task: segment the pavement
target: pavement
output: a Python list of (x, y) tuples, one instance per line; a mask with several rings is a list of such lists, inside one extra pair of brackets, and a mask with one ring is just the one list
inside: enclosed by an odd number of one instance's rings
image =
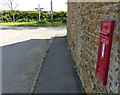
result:
[(37, 84), (34, 90), (34, 93), (80, 93), (81, 89), (82, 86), (80, 81), (74, 68), (74, 62), (70, 53), (67, 42), (67, 38), (65, 36), (63, 37), (55, 37), (49, 48), (49, 50), (45, 58), (41, 68), (37, 83), (35, 84)]

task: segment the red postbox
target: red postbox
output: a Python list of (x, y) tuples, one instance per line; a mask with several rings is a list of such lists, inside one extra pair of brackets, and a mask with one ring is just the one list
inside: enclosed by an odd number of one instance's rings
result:
[(101, 21), (100, 37), (99, 43), (98, 54), (96, 69), (96, 74), (100, 81), (103, 85), (106, 85), (107, 81), (109, 67), (110, 57), (112, 42), (113, 31), (114, 32), (115, 21)]

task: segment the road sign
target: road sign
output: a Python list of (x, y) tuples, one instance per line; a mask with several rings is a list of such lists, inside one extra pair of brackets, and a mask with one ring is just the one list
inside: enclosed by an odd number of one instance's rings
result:
[(36, 9), (34, 10), (41, 11), (45, 8), (40, 8), (40, 4), (38, 4), (38, 8), (34, 8)]
[(51, 9), (49, 12), (48, 10), (48, 14), (52, 14), (52, 13)]
[(40, 11), (41, 11), (45, 8), (35, 8), (35, 10)]

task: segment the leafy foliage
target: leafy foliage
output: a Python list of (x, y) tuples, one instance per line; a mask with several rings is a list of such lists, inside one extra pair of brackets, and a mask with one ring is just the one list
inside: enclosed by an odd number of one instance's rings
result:
[[(15, 15), (15, 21), (18, 22), (34, 22), (38, 21), (39, 17), (38, 14), (39, 16), (39, 12), (37, 11), (14, 11)], [(53, 20), (52, 21), (55, 22), (59, 22), (66, 23), (67, 21), (67, 12), (63, 11), (59, 12), (53, 12)], [(12, 22), (13, 20), (13, 16), (12, 18), (13, 14), (13, 11), (7, 10), (3, 10), (5, 11), (0, 11), (0, 15), (1, 13), (0, 18), (1, 19), (3, 20), (0, 20), (0, 22)], [(41, 20), (43, 20), (39, 23), (51, 22), (51, 14), (50, 16), (47, 11), (41, 11)]]

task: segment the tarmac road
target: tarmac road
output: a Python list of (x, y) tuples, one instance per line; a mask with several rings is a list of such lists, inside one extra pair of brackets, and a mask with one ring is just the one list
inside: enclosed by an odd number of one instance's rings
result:
[(50, 39), (56, 35), (58, 35), (62, 36), (66, 35), (66, 28), (64, 27), (33, 27), (0, 27), (0, 45), (2, 49), (2, 92), (5, 93), (29, 93), (33, 84), (34, 80), (35, 77), (39, 67), (42, 65), (42, 61), (45, 55), (50, 42)]
[(14, 92), (21, 93), (26, 93), (30, 92), (33, 82), (39, 66), (42, 65), (42, 59), (43, 59), (48, 47), (49, 43), (50, 40), (42, 40), (38, 39), (40, 40), (31, 40), (20, 43), (15, 44), (2, 47), (2, 84), (3, 82), (2, 89), (3, 93), (16, 93)]

